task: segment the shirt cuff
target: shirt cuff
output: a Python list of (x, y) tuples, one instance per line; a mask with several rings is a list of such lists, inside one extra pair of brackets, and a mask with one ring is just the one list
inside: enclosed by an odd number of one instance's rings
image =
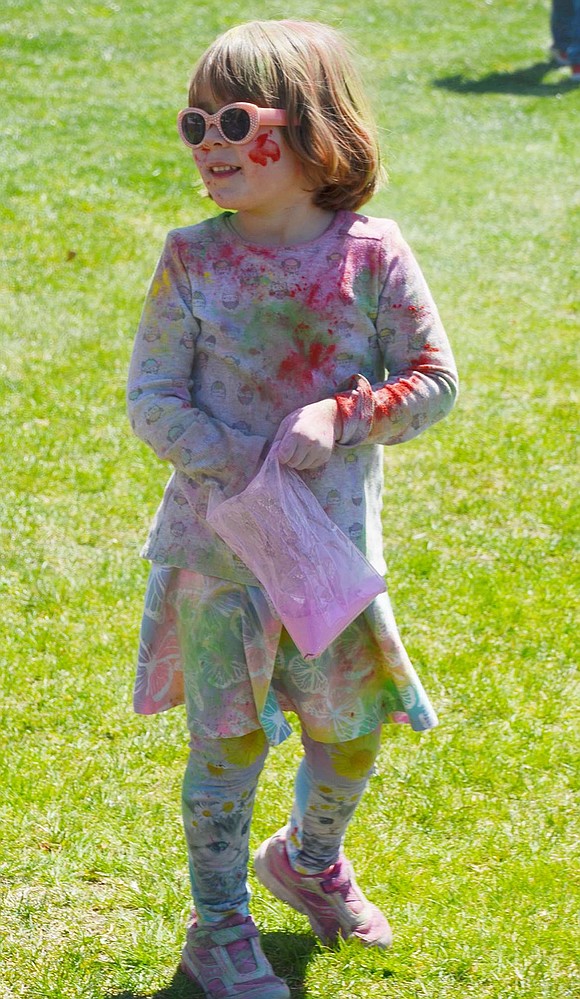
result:
[(342, 446), (353, 446), (361, 443), (367, 439), (372, 428), (374, 411), (374, 399), (371, 385), (365, 376), (359, 373), (349, 378), (342, 391), (335, 396), (342, 422), (342, 435), (335, 443)]

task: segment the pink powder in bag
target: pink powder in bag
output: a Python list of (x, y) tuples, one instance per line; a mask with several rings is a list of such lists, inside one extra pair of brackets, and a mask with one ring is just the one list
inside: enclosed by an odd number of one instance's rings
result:
[(298, 473), (277, 460), (278, 445), (274, 444), (261, 469), (244, 491), (214, 507), (206, 518), (210, 525), (251, 570), (265, 589), (280, 619), (304, 658), (309, 659), (319, 656), (386, 586), (383, 579), (351, 541), (329, 518)]

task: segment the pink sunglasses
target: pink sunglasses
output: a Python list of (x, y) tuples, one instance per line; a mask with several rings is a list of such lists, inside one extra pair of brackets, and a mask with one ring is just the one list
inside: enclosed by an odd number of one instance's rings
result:
[(209, 114), (199, 108), (187, 108), (179, 112), (177, 123), (179, 134), (183, 142), (192, 149), (201, 146), (209, 126), (215, 125), (223, 139), (232, 144), (241, 144), (249, 142), (256, 134), (261, 126), (287, 126), (286, 110), (262, 108), (250, 103), (237, 102), (224, 106), (214, 114)]

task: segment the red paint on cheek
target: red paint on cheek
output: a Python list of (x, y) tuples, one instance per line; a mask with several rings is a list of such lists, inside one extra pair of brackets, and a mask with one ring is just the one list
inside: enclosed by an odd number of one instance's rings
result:
[(271, 133), (259, 135), (251, 148), (248, 155), (251, 160), (261, 166), (266, 166), (269, 159), (276, 163), (280, 158), (280, 149), (276, 142), (270, 138)]

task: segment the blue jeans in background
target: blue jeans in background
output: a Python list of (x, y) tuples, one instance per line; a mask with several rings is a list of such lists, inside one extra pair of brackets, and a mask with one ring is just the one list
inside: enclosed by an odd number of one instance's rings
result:
[(554, 46), (567, 54), (572, 65), (580, 65), (580, 0), (552, 0), (551, 23), (551, 28)]

